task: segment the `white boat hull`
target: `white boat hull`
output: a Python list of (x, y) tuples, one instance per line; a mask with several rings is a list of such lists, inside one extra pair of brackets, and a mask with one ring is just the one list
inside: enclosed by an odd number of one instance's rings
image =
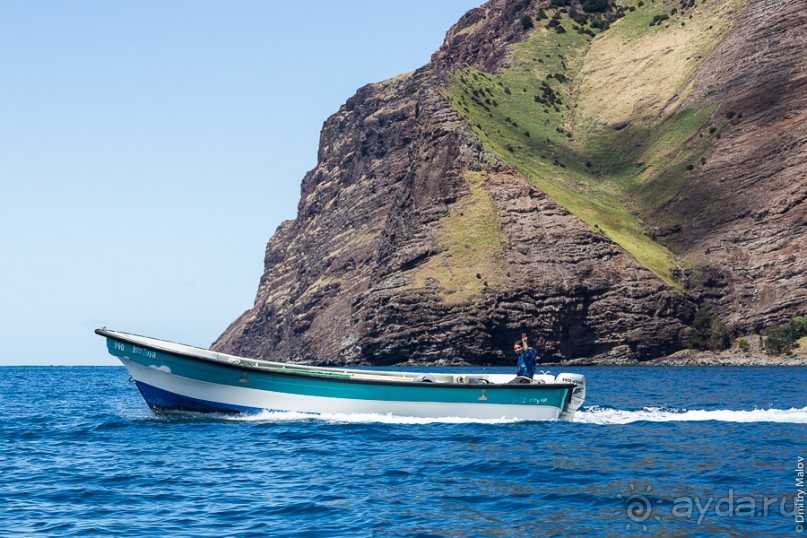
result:
[(106, 337), (109, 351), (121, 360), (149, 406), (156, 411), (183, 410), (223, 412), (249, 412), (274, 411), (322, 415), (345, 414), (372, 414), (427, 418), (439, 418), (541, 420), (570, 420), (585, 398), (585, 379), (577, 374), (542, 375), (523, 383), (512, 383), (514, 377), (499, 374), (451, 373), (428, 373), (316, 367), (248, 359), (101, 328), (97, 333)]
[(245, 387), (232, 387), (176, 376), (159, 369), (141, 365), (130, 360), (122, 359), (124, 364), (134, 380), (167, 392), (200, 401), (215, 403), (225, 403), (234, 406), (274, 411), (296, 412), (319, 415), (346, 414), (374, 414), (429, 418), (452, 417), (478, 419), (512, 419), (542, 421), (558, 419), (562, 410), (556, 407), (536, 405), (525, 410), (523, 405), (494, 404), (482, 407), (477, 404), (466, 404), (431, 402), (355, 400), (277, 393)]

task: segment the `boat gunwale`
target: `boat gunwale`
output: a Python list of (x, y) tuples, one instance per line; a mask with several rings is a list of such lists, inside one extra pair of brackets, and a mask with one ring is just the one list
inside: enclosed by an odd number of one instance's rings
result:
[[(577, 386), (572, 383), (496, 384), (492, 383), (480, 384), (447, 383), (368, 379), (341, 378), (298, 371), (284, 370), (286, 364), (234, 356), (233, 357), (243, 361), (260, 361), (279, 366), (262, 367), (246, 364), (237, 364), (221, 359), (206, 357), (187, 352), (175, 351), (139, 341), (137, 337), (155, 340), (159, 339), (126, 333), (110, 332), (105, 329), (95, 329), (95, 333), (106, 338), (140, 346), (144, 348), (181, 358), (191, 359), (236, 370), (305, 378), (344, 383), (427, 388), (477, 389), (532, 390), (565, 389), (573, 389)], [(326, 371), (336, 370), (329, 367), (318, 367), (290, 364), (290, 367), (300, 366), (311, 368), (320, 368)], [(347, 372), (362, 374), (375, 372), (371, 370), (366, 371), (346, 369)], [(191, 349), (203, 349), (183, 344), (171, 343)], [(127, 338), (124, 334), (136, 338)]]

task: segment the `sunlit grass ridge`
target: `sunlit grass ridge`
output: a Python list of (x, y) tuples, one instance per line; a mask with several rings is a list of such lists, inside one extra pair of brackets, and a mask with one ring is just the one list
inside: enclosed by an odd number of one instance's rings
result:
[[(538, 188), (629, 252), (636, 260), (679, 289), (671, 271), (679, 263), (673, 252), (655, 240), (641, 219), (676, 195), (681, 181), (708, 152), (710, 138), (701, 136), (714, 107), (682, 108), (681, 102), (697, 64), (730, 28), (726, 10), (737, 9), (744, 0), (712, 0), (679, 14), (672, 9), (680, 2), (629, 2), (624, 17), (593, 38), (559, 9), (545, 11), (568, 31), (560, 33), (539, 19), (528, 40), (512, 47), (510, 67), (496, 75), (469, 68), (448, 74), (445, 93), (452, 106), (463, 115), (483, 143)], [(666, 25), (649, 25), (657, 13), (674, 13)], [(645, 69), (636, 69), (637, 57), (641, 56)]]

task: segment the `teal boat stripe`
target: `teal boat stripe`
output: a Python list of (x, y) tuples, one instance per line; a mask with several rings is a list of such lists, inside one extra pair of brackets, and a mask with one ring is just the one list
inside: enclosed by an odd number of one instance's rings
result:
[(421, 383), (416, 385), (398, 382), (370, 382), (332, 378), (295, 372), (276, 372), (210, 360), (138, 346), (136, 351), (129, 342), (108, 338), (108, 349), (112, 355), (125, 358), (146, 366), (160, 368), (168, 367), (173, 375), (229, 386), (255, 389), (288, 394), (362, 400), (455, 403), (542, 405), (562, 408), (569, 396), (573, 385), (470, 385)]
[[(287, 376), (299, 376), (309, 378), (314, 377), (355, 384), (377, 384), (385, 386), (399, 385), (411, 388), (411, 381), (360, 379), (352, 378), (349, 374), (338, 371), (329, 372), (323, 368), (323, 370), (304, 371), (302, 367), (297, 369), (295, 364), (289, 364), (288, 369), (272, 367), (265, 368), (249, 364), (250, 359), (238, 358), (242, 362), (230, 363), (226, 361), (214, 359), (188, 353), (182, 353), (156, 348), (141, 343), (131, 346), (135, 355), (149, 357), (145, 353), (167, 355), (233, 369), (239, 372), (250, 371), (264, 373), (272, 373)], [(480, 385), (490, 388), (516, 388), (520, 391), (527, 390), (548, 390), (565, 388), (574, 389), (575, 385), (571, 383), (539, 383), (532, 384), (506, 385), (502, 384)], [(130, 341), (113, 337), (103, 333), (99, 333), (108, 339), (108, 349), (111, 355), (122, 356), (123, 348), (119, 351), (109, 340), (113, 339), (121, 345), (129, 345)], [(436, 387), (458, 389), (464, 389), (469, 385), (457, 384), (441, 384), (435, 385), (424, 382), (423, 388)]]

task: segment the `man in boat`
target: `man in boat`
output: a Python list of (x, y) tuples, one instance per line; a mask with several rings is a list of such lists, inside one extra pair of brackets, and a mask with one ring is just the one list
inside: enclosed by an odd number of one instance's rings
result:
[(526, 333), (523, 333), (520, 341), (515, 342), (514, 349), (518, 359), (517, 376), (511, 383), (531, 383), (535, 373), (537, 355), (534, 349), (528, 346), (527, 337)]

